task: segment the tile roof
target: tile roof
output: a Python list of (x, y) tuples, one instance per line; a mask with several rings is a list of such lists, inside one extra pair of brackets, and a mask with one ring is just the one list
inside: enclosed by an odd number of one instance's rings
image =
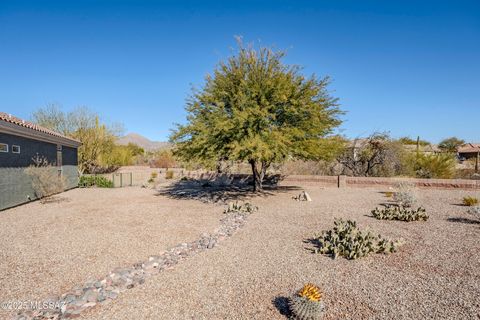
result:
[(3, 121), (18, 125), (19, 126), (30, 129), (47, 134), (57, 137), (66, 139), (80, 143), (81, 142), (77, 140), (70, 137), (65, 136), (59, 133), (54, 131), (38, 125), (34, 123), (27, 121), (24, 120), (3, 112), (0, 112), (0, 121)]
[(480, 152), (480, 143), (466, 143), (458, 148), (458, 152), (461, 153), (475, 153)]

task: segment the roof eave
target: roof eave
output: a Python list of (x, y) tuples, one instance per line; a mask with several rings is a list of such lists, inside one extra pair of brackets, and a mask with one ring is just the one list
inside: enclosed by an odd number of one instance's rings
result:
[(0, 121), (0, 132), (2, 132), (27, 138), (36, 140), (43, 141), (55, 144), (60, 144), (63, 146), (65, 146), (77, 148), (81, 146), (81, 142), (65, 137), (57, 136), (46, 133), (29, 128), (5, 121)]

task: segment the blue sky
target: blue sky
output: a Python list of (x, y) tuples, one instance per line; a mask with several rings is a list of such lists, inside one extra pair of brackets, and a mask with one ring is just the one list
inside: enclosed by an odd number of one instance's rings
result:
[(155, 140), (166, 140), (173, 123), (185, 121), (184, 104), (192, 85), (201, 86), (205, 75), (213, 70), (217, 62), (227, 58), (235, 44), (234, 35), (241, 35), (246, 42), (256, 41), (289, 51), (284, 62), (303, 66), (305, 74), (328, 75), (333, 78), (331, 89), (347, 113), (340, 131), (348, 137), (364, 136), (374, 131), (390, 131), (394, 137), (416, 136), (436, 142), (445, 137), (455, 135), (470, 141), (480, 141), (480, 1), (472, 1), (266, 1), (44, 1), (0, 0), (0, 110), (28, 119), (36, 108), (52, 103), (60, 103), (66, 111), (80, 105), (85, 105), (100, 113), (105, 121), (123, 123), (127, 132), (136, 132)]

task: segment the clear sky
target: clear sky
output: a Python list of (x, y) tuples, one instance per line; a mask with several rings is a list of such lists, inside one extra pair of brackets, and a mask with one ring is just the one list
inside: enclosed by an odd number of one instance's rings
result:
[(28, 119), (36, 108), (53, 102), (61, 104), (67, 110), (79, 105), (85, 105), (98, 112), (107, 122), (122, 122), (128, 132), (136, 132), (155, 140), (166, 140), (174, 122), (183, 122), (185, 117), (184, 104), (192, 85), (201, 86), (205, 75), (211, 72), (218, 61), (227, 58), (235, 44), (234, 35), (242, 35), (245, 42), (255, 41), (289, 50), (285, 62), (303, 66), (305, 74), (330, 75), (334, 80), (331, 89), (347, 113), (340, 131), (348, 137), (364, 136), (374, 131), (390, 131), (394, 137), (416, 136), (436, 142), (445, 137), (455, 135), (470, 141), (480, 141), (480, 1), (411, 1), (405, 0), (357, 1), (299, 1), (244, 1), (44, 1), (0, 0), (0, 110)]

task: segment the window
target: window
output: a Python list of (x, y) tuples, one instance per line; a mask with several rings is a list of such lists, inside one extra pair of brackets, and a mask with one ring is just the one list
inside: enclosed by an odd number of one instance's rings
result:
[(8, 144), (0, 143), (0, 152), (8, 152)]
[(12, 153), (18, 153), (19, 155), (20, 151), (20, 146), (16, 145), (12, 145)]

